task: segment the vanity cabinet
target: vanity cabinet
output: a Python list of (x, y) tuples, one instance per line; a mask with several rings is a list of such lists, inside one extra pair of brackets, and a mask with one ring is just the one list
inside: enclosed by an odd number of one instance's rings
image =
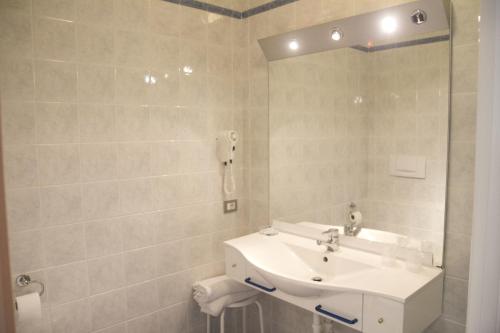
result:
[(365, 294), (363, 305), (363, 332), (368, 333), (421, 333), (435, 320), (440, 316), (442, 308), (443, 282), (443, 274), (431, 281), (423, 288), (419, 290), (413, 295), (406, 299), (404, 303), (377, 296)]
[(404, 300), (399, 300), (370, 293), (365, 290), (332, 290), (313, 297), (300, 297), (283, 291), (269, 283), (259, 272), (239, 251), (232, 247), (226, 246), (225, 250), (226, 264), (226, 275), (255, 289), (329, 319), (363, 333), (421, 333), (435, 320), (440, 316), (443, 290), (443, 273), (437, 275), (424, 286)]

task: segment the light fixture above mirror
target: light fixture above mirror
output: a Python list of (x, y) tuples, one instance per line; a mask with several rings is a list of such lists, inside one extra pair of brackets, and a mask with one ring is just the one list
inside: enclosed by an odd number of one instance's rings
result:
[(447, 30), (449, 25), (447, 0), (420, 0), (380, 10), (333, 21), (261, 39), (259, 43), (268, 61), (321, 52), (338, 48), (353, 47), (358, 49), (378, 47), (386, 44), (388, 39), (405, 41), (405, 36), (411, 36), (420, 35), (427, 39), (426, 34)]

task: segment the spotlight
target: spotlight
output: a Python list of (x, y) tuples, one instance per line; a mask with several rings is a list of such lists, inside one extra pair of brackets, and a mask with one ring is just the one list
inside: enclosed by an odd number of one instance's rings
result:
[(390, 34), (395, 32), (397, 28), (397, 22), (395, 18), (391, 16), (386, 16), (388, 17), (383, 18), (381, 22), (381, 28), (384, 33)]
[(331, 39), (335, 41), (340, 41), (343, 37), (343, 33), (341, 29), (339, 28), (334, 28), (332, 31), (331, 35)]
[(293, 50), (294, 51), (298, 49), (299, 47), (299, 43), (295, 40), (291, 40), (293, 41), (290, 41), (288, 45), (289, 49)]

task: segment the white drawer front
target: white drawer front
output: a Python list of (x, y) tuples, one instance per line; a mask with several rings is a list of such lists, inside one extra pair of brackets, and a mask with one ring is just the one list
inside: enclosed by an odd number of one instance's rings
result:
[[(325, 298), (320, 297), (309, 310), (322, 316), (357, 330), (361, 330), (363, 322), (363, 297), (361, 294), (345, 293), (338, 293)], [(322, 308), (317, 308), (319, 304)]]
[(404, 311), (404, 304), (376, 296), (366, 295), (364, 296), (363, 313), (363, 333), (403, 333)]

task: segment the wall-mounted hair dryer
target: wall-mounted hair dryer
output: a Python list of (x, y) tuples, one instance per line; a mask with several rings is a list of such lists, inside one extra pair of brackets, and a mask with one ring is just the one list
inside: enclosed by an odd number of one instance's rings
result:
[(238, 140), (238, 133), (233, 130), (227, 130), (219, 133), (216, 139), (216, 152), (218, 160), (223, 163), (224, 169), (223, 187), (225, 195), (229, 195), (234, 193), (236, 189), (236, 186), (232, 166), (234, 160), (234, 156), (236, 148), (236, 144)]

